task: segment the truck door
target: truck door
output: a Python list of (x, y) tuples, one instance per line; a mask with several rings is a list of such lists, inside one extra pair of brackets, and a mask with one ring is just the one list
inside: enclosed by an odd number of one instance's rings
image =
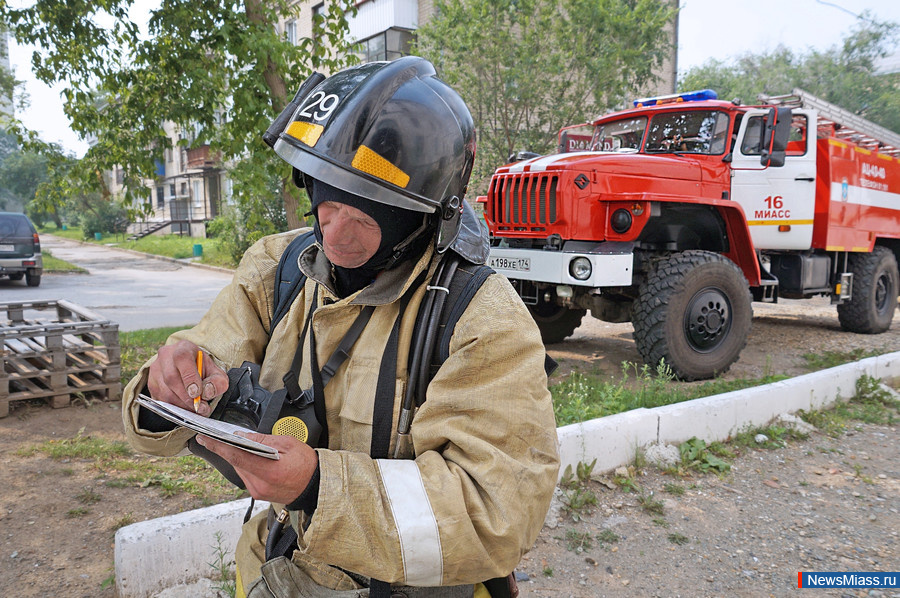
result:
[(754, 245), (759, 249), (809, 249), (812, 243), (815, 197), (816, 157), (816, 115), (808, 110), (793, 110), (790, 134), (783, 167), (761, 165), (761, 133), (769, 110), (749, 110), (743, 117), (732, 153), (731, 198), (742, 206), (746, 216)]

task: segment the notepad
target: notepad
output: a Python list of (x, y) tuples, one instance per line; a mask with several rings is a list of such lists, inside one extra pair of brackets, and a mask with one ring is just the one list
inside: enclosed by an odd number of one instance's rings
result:
[(263, 457), (276, 460), (280, 458), (277, 449), (249, 439), (237, 433), (255, 432), (244, 427), (201, 416), (193, 412), (168, 403), (161, 402), (143, 394), (139, 394), (136, 400), (141, 406), (174, 423), (179, 426), (187, 428), (253, 454)]

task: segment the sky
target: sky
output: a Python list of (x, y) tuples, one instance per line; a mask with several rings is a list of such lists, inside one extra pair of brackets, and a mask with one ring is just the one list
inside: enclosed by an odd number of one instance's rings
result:
[[(900, 22), (900, 0), (679, 0), (680, 9), (679, 20), (678, 67), (680, 74), (713, 58), (726, 61), (747, 53), (763, 53), (784, 45), (800, 54), (811, 49), (825, 50), (838, 44), (852, 29), (858, 15), (868, 9), (877, 20)], [(10, 43), (10, 60), (16, 72), (17, 79), (25, 81), (31, 104), (28, 110), (18, 115), (27, 126), (40, 132), (44, 141), (56, 141), (77, 157), (83, 155), (88, 146), (71, 131), (60, 100), (60, 88), (52, 89), (35, 80), (30, 70), (31, 50)], [(147, 3), (159, 5), (151, 0), (138, 0), (138, 10), (146, 10)]]

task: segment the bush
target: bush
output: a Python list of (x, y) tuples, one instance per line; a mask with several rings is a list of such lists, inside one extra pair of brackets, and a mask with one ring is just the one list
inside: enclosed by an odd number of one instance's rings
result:
[(94, 209), (83, 214), (81, 218), (84, 238), (89, 240), (94, 238), (95, 233), (108, 233), (124, 232), (128, 222), (128, 217), (127, 210), (117, 203), (113, 202), (99, 202), (94, 204)]

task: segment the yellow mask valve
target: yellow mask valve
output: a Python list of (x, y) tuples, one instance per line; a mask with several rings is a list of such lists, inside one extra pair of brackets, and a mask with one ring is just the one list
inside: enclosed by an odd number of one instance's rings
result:
[(277, 435), (285, 435), (292, 436), (303, 442), (307, 441), (309, 433), (308, 428), (302, 420), (294, 416), (289, 416), (277, 420), (273, 426), (272, 430), (272, 434)]
[(409, 184), (410, 176), (398, 168), (374, 151), (361, 144), (351, 164), (353, 168), (395, 185), (401, 188), (404, 188)]
[(286, 131), (287, 134), (297, 139), (311, 148), (316, 144), (324, 130), (324, 126), (300, 121), (293, 121), (288, 127)]

